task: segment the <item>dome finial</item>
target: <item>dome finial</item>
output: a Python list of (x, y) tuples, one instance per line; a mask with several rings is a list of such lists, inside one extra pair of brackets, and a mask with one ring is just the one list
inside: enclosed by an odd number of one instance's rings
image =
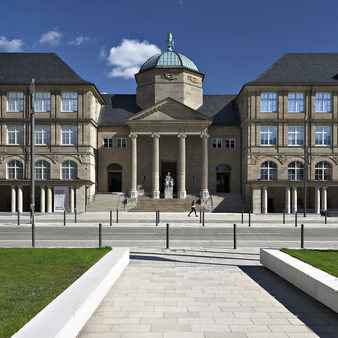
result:
[(168, 51), (172, 51), (172, 50), (174, 46), (174, 41), (171, 33), (168, 33), (167, 38), (166, 44), (167, 48)]

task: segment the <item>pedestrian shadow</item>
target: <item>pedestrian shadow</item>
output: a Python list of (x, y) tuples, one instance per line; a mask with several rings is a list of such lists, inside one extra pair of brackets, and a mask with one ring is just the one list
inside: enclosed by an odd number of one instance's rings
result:
[(263, 266), (237, 266), (246, 274), (279, 302), (319, 336), (322, 337), (337, 337), (338, 317), (336, 313), (299, 289)]

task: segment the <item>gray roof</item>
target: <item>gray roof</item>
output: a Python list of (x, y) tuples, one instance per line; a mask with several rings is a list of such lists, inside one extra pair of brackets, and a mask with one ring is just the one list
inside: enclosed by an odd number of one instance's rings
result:
[(28, 84), (34, 77), (36, 84), (87, 84), (91, 83), (84, 80), (58, 56), (54, 53), (0, 53), (0, 84), (19, 84), (23, 83)]
[[(130, 94), (131, 95), (119, 94), (102, 94), (106, 104), (102, 106), (99, 117), (98, 124), (101, 125), (126, 125), (126, 119), (132, 116), (142, 110), (136, 103), (136, 95)], [(207, 116), (213, 118), (213, 125), (240, 125), (240, 116), (237, 107), (234, 103), (235, 95), (204, 95), (203, 98), (204, 104), (197, 110)]]
[(250, 85), (338, 85), (338, 53), (287, 53), (278, 60), (260, 76), (256, 80), (246, 83)]

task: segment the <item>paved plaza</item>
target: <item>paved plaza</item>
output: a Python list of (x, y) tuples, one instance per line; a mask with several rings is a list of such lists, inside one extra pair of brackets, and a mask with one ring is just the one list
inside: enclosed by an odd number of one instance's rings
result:
[(171, 250), (131, 248), (131, 262), (79, 334), (79, 338), (99, 338), (118, 337), (153, 338), (186, 337), (197, 338), (240, 337), (338, 337), (338, 315), (260, 265), (258, 248), (234, 249), (200, 249), (196, 248)]

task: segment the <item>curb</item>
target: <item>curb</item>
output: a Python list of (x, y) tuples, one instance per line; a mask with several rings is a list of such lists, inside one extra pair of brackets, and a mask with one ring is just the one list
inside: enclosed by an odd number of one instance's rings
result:
[(66, 338), (76, 337), (82, 328), (94, 312), (115, 282), (129, 263), (129, 248), (114, 248), (108, 253), (48, 305), (17, 332), (13, 337), (17, 338), (32, 337), (37, 338), (60, 337), (68, 337)]

